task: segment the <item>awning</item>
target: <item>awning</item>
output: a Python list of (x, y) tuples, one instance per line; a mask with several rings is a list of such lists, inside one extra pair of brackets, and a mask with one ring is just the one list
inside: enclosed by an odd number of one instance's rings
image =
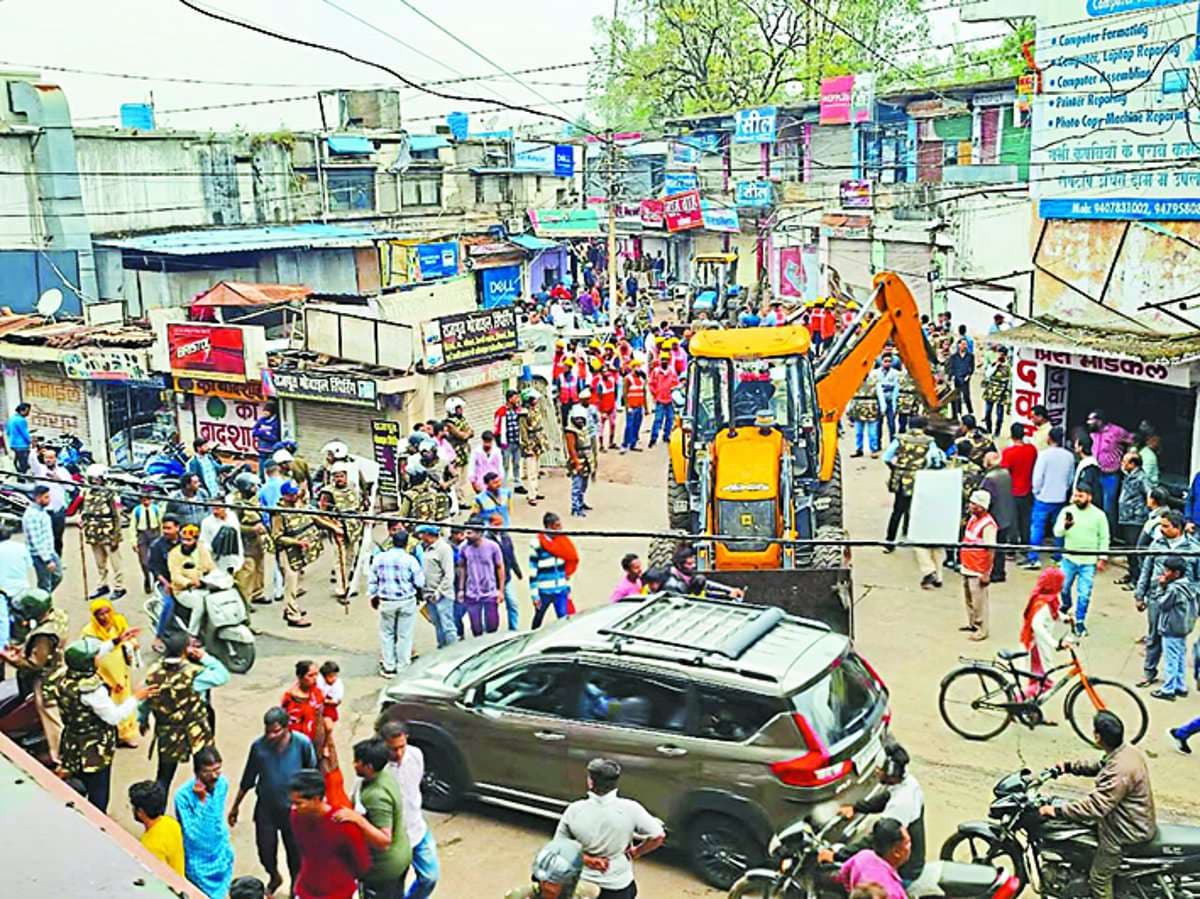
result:
[(409, 135), (409, 146), (410, 152), (423, 152), (436, 150), (450, 146), (449, 140), (444, 135)]
[(1089, 351), (1097, 355), (1174, 365), (1200, 360), (1200, 335), (1189, 334), (1174, 336), (1114, 328), (1096, 329), (1064, 322), (1051, 318), (1041, 318), (1038, 323), (1030, 322), (1002, 332), (992, 338), (1006, 344), (1036, 347), (1075, 353)]
[(254, 307), (272, 305), (304, 300), (313, 294), (313, 290), (303, 285), (258, 284), (244, 282), (222, 281), (199, 296), (192, 303), (192, 307)]
[(510, 242), (519, 246), (526, 250), (533, 252), (538, 252), (560, 248), (560, 244), (554, 241), (549, 240), (530, 235), (521, 234), (508, 237)]
[(363, 227), (305, 223), (301, 224), (256, 227), (183, 230), (123, 239), (107, 239), (94, 241), (97, 246), (157, 255), (190, 256), (291, 249), (320, 248), (349, 248), (372, 245), (375, 241), (415, 239), (415, 235), (401, 232), (383, 232)]
[(331, 135), (326, 140), (327, 147), (330, 153), (336, 155), (371, 155), (374, 151), (374, 144), (368, 137), (357, 135)]

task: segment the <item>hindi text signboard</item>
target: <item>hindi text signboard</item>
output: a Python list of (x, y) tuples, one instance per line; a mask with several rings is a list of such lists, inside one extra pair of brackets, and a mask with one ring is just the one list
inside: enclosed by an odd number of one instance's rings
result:
[(270, 375), (275, 395), (288, 398), (375, 407), (377, 399), (377, 384), (374, 379), (343, 373), (308, 371), (300, 369), (273, 368)]
[(436, 318), (423, 325), (425, 367), (429, 369), (459, 367), (471, 365), (500, 356), (514, 354), (518, 348), (516, 315), (511, 307), (500, 307)]

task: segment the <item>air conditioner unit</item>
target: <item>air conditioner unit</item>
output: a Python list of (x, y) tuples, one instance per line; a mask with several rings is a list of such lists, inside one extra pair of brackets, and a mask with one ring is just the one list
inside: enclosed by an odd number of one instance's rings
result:
[(505, 220), (505, 228), (510, 235), (521, 234), (525, 232), (528, 228), (528, 224), (527, 219), (523, 216), (515, 216)]

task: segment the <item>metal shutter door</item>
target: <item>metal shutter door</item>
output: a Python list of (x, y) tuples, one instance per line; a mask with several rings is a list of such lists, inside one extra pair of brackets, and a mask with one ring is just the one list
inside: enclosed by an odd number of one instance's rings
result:
[(829, 266), (837, 271), (843, 284), (852, 289), (858, 300), (865, 301), (871, 294), (873, 277), (871, 261), (871, 240), (853, 240), (841, 238), (829, 238)]
[(927, 245), (909, 242), (885, 241), (885, 263), (888, 270), (899, 274), (908, 286), (921, 313), (933, 314), (932, 303), (932, 287), (927, 277), (932, 262), (931, 247)]
[(339, 404), (292, 400), (296, 440), (301, 454), (314, 468), (324, 463), (323, 448), (329, 442), (339, 440), (347, 443), (352, 454), (368, 458), (374, 458), (370, 420), (384, 417), (382, 412), (365, 407), (356, 407)]

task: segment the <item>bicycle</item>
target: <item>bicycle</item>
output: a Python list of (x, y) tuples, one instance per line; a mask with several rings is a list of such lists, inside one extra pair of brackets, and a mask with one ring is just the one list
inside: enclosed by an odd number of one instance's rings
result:
[[(962, 665), (942, 678), (939, 695), (939, 710), (942, 718), (952, 731), (969, 740), (982, 741), (996, 737), (1015, 720), (1031, 728), (1050, 723), (1041, 709), (1071, 681), (1075, 681), (1064, 699), (1064, 713), (1077, 735), (1086, 742), (1092, 743), (1092, 712), (1110, 709), (1121, 717), (1131, 743), (1140, 742), (1148, 727), (1148, 712), (1142, 699), (1129, 687), (1120, 683), (1086, 674), (1073, 646), (1068, 645), (1070, 662), (1057, 666), (1041, 675), (1016, 668), (1016, 661), (1029, 655), (1027, 651), (1000, 650), (997, 654), (999, 661), (961, 658)], [(973, 713), (978, 715), (978, 727), (967, 717)], [(1027, 681), (1031, 689), (1022, 690), (1022, 680)], [(1050, 684), (1056, 673), (1064, 676)]]

